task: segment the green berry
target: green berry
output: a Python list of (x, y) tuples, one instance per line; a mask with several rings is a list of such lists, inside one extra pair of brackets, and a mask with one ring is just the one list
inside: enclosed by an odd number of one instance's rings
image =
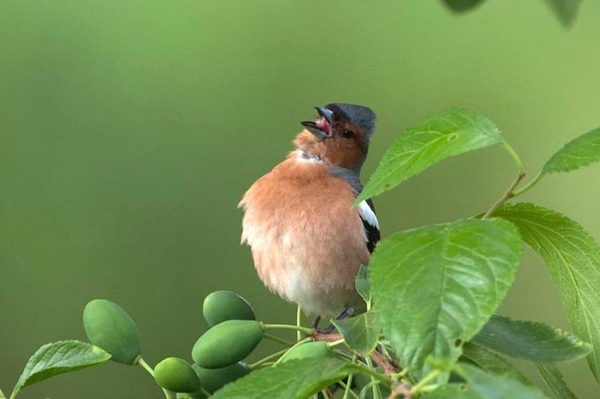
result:
[(196, 364), (192, 365), (201, 382), (204, 389), (208, 392), (212, 394), (219, 389), (228, 383), (232, 382), (250, 373), (250, 371), (244, 363), (240, 362), (223, 368), (211, 369), (204, 368)]
[(255, 315), (253, 310), (249, 303), (241, 296), (231, 291), (215, 291), (210, 294), (204, 299), (203, 306), (203, 314), (207, 322), (212, 326), (214, 326), (226, 320), (255, 320)]
[(335, 356), (328, 346), (326, 342), (320, 341), (315, 342), (310, 342), (302, 344), (293, 348), (284, 355), (282, 362), (286, 362), (290, 360), (297, 359), (331, 357)]
[(190, 393), (198, 391), (201, 386), (200, 380), (192, 368), (192, 366), (182, 359), (174, 357), (170, 357), (163, 360), (156, 365), (154, 371), (154, 377), (157, 383), (162, 387), (170, 391), (175, 392)]
[(263, 336), (263, 330), (260, 322), (252, 320), (228, 320), (214, 326), (204, 333), (197, 341), (192, 350), (192, 357), (195, 362), (202, 367), (211, 369), (220, 368), (231, 365), (243, 359), (251, 353), (261, 340)]
[(88, 338), (91, 343), (103, 349), (112, 355), (111, 360), (120, 363), (131, 365), (137, 364), (138, 360), (141, 355), (141, 350), (137, 327), (129, 315), (118, 305), (110, 301), (102, 299), (96, 299), (89, 302), (84, 309), (83, 314), (83, 322), (85, 331)]

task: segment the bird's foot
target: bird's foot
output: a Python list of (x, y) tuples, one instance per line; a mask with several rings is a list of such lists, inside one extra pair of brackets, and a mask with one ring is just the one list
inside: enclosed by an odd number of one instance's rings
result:
[[(321, 316), (317, 316), (314, 320), (311, 327), (315, 332), (322, 335), (325, 334), (331, 334), (335, 331), (335, 327), (332, 323), (328, 326), (323, 328), (319, 328), (318, 325), (321, 319)], [(353, 306), (347, 306), (338, 316), (335, 320), (341, 320), (350, 317), (354, 314), (355, 310)]]
[(355, 310), (353, 306), (349, 306), (345, 308), (336, 319), (337, 320), (341, 320), (350, 317), (354, 314)]
[(328, 326), (323, 328), (314, 328), (315, 332), (322, 335), (327, 334), (331, 335), (335, 330), (335, 326), (332, 324)]
[(330, 334), (335, 330), (335, 326), (331, 324), (331, 325), (328, 326), (323, 328), (319, 328), (318, 325), (321, 319), (321, 316), (317, 316), (314, 320), (311, 326), (312, 329), (318, 334)]

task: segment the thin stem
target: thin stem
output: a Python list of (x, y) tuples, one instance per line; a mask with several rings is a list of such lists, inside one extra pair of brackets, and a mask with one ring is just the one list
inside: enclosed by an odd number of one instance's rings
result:
[(345, 342), (345, 341), (343, 338), (338, 340), (330, 342), (324, 341), (327, 342), (327, 345), (329, 348), (334, 347), (341, 344)]
[(433, 391), (439, 388), (441, 386), (438, 384), (431, 384), (421, 388), (420, 391), (421, 393), (425, 393)]
[(355, 399), (359, 399), (359, 397), (356, 393), (351, 390), (351, 386), (353, 375), (354, 374), (349, 374), (347, 383), (344, 382), (340, 380), (338, 383), (343, 389), (344, 387), (344, 395), (342, 399), (348, 399), (349, 395), (353, 398)]
[[(518, 172), (517, 176), (506, 191), (491, 207), (484, 215), (481, 219), (487, 219), (505, 202), (516, 195), (515, 189), (525, 176), (523, 164), (519, 156), (509, 144), (503, 141), (502, 146), (509, 154), (517, 166)], [(539, 178), (535, 177), (534, 181)], [(518, 193), (522, 193), (521, 189)]]
[[(381, 399), (381, 393), (379, 389), (378, 383), (376, 383), (376, 380), (374, 375), (369, 376), (371, 377), (372, 389), (373, 399)], [(367, 357), (365, 360), (370, 370), (374, 370), (373, 363), (370, 357)]]
[[(296, 325), (297, 327), (301, 327), (301, 309), (299, 305), (297, 306), (296, 321)], [(299, 329), (296, 334), (297, 336), (297, 340), (299, 340), (303, 337), (301, 337), (301, 332)]]
[(263, 327), (264, 330), (275, 329), (284, 329), (298, 331), (307, 334), (312, 334), (313, 330), (312, 329), (300, 326), (296, 326), (281, 324), (264, 324)]
[(519, 156), (509, 144), (503, 141), (502, 146), (509, 154), (515, 163), (517, 167), (519, 172), (523, 172), (524, 170), (523, 164)]
[[(349, 353), (341, 351), (334, 351), (335, 356), (340, 359), (350, 361), (351, 363), (352, 359), (352, 355)], [(356, 363), (359, 364), (365, 365), (366, 364), (360, 362), (360, 361)]]
[(397, 373), (398, 378), (400, 378), (400, 379), (407, 375), (409, 370), (408, 371), (408, 367), (405, 367), (405, 368), (401, 370), (401, 371)]
[(520, 195), (524, 193), (536, 185), (542, 178), (545, 174), (543, 170), (542, 170), (528, 183), (524, 186), (518, 190), (513, 191), (513, 197)]
[(517, 166), (518, 172), (517, 176), (500, 199), (494, 203), (488, 211), (483, 215), (482, 219), (487, 219), (503, 204), (508, 200), (522, 194), (538, 183), (544, 174), (541, 172), (531, 181), (524, 187), (519, 190), (515, 190), (521, 181), (525, 176), (525, 172), (523, 168), (523, 163), (513, 148), (508, 143), (504, 142), (502, 146), (511, 157)]
[(269, 362), (269, 361), (282, 355), (289, 350), (289, 348), (285, 348), (285, 349), (279, 351), (259, 360), (256, 362), (247, 366), (250, 370), (254, 370), (255, 368), (259, 367), (265, 363)]
[[(141, 356), (139, 356), (136, 362), (138, 364), (144, 369), (154, 378), (154, 372), (152, 368), (145, 361)], [(162, 390), (165, 395), (166, 399), (170, 399), (174, 398), (173, 393), (161, 387)]]
[[(353, 374), (349, 374), (346, 385), (340, 381), (340, 383), (344, 388), (344, 392), (343, 399), (348, 399), (348, 396), (351, 391), (350, 386), (351, 388), (353, 378)], [(355, 354), (353, 354), (352, 359), (352, 364), (356, 364), (359, 357)]]
[(371, 389), (372, 390), (374, 386), (379, 386), (380, 382), (378, 381), (369, 381), (368, 383), (363, 386), (359, 392), (359, 397), (362, 398), (368, 397), (367, 394), (368, 396), (367, 390)]
[[(387, 345), (382, 344), (380, 345), (379, 346), (384, 356), (391, 358), (390, 354), (386, 346)], [(380, 342), (381, 344), (381, 339)]]
[(266, 333), (263, 334), (264, 338), (265, 338), (269, 339), (275, 342), (281, 343), (281, 344), (289, 346), (294, 344), (294, 343), (276, 336)]
[[(286, 350), (286, 352), (290, 351), (296, 347), (307, 342), (313, 341), (311, 337), (308, 337), (298, 342)], [(275, 365), (279, 364), (283, 359), (284, 359), (285, 355), (281, 357), (275, 362)]]
[(490, 217), (503, 203), (514, 196), (514, 192), (513, 191), (520, 182), (525, 176), (525, 172), (521, 171), (520, 170), (517, 176), (506, 191), (492, 206), (484, 215), (481, 219), (486, 219)]
[(364, 365), (365, 363), (367, 367), (361, 371), (364, 374), (366, 374), (374, 378), (380, 383), (385, 384), (389, 384), (390, 380), (389, 376), (376, 371), (376, 369), (373, 365), (372, 361), (370, 357), (365, 358)]
[(434, 370), (426, 376), (420, 381), (415, 385), (412, 387), (411, 392), (413, 394), (417, 393), (425, 387), (429, 382), (434, 380), (441, 372), (441, 370)]
[(138, 364), (143, 368), (154, 378), (154, 372), (152, 368), (146, 363), (144, 359), (140, 356), (137, 360), (137, 364)]

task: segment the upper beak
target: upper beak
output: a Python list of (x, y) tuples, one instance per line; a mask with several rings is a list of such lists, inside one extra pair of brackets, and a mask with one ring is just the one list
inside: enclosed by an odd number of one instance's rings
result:
[(315, 108), (320, 116), (324, 117), (331, 126), (333, 123), (333, 111), (330, 110), (325, 108), (319, 107), (315, 107)]
[(305, 127), (308, 131), (315, 135), (320, 141), (326, 138), (331, 136), (331, 128), (333, 121), (333, 111), (325, 108), (319, 107), (315, 107), (320, 117), (315, 121), (304, 121), (300, 124)]

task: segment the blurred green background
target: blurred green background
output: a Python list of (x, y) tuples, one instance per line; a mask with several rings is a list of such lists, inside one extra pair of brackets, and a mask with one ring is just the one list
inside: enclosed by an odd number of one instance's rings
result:
[[(138, 323), (146, 360), (152, 364), (169, 355), (189, 358), (190, 346), (206, 327), (200, 312), (203, 296), (217, 288), (238, 291), (253, 303), (259, 317), (267, 321), (293, 323), (295, 308), (266, 291), (254, 273), (249, 248), (239, 245), (241, 212), (235, 208), (245, 189), (284, 157), (301, 121), (314, 118), (313, 106), (339, 101), (369, 105), (379, 114), (378, 130), (362, 175), (365, 182), (383, 152), (404, 128), (448, 106), (470, 107), (493, 120), (520, 154), (531, 176), (568, 140), (600, 125), (600, 2), (585, 1), (572, 28), (564, 29), (544, 1), (489, 1), (471, 13), (456, 16), (438, 1), (365, 2), (281, 1), (80, 1), (38, 2), (15, 0), (0, 2), (0, 319), (0, 387), (8, 394), (29, 357), (42, 343), (64, 339), (85, 339), (81, 321), (82, 308), (90, 299), (101, 297), (120, 303)], [(395, 231), (464, 217), (485, 210), (498, 198), (516, 174), (513, 163), (499, 147), (446, 161), (375, 200), (384, 236)], [(58, 377), (22, 391), (21, 398), (161, 398), (161, 392), (141, 369), (111, 364)], [(523, 199), (556, 209), (577, 220), (600, 240), (600, 167), (594, 166), (566, 175), (550, 176)], [(541, 262), (527, 250), (516, 284), (502, 308), (511, 317), (541, 321), (568, 329), (559, 300)], [(580, 398), (599, 398), (600, 392), (583, 361), (562, 367), (569, 382)]]

